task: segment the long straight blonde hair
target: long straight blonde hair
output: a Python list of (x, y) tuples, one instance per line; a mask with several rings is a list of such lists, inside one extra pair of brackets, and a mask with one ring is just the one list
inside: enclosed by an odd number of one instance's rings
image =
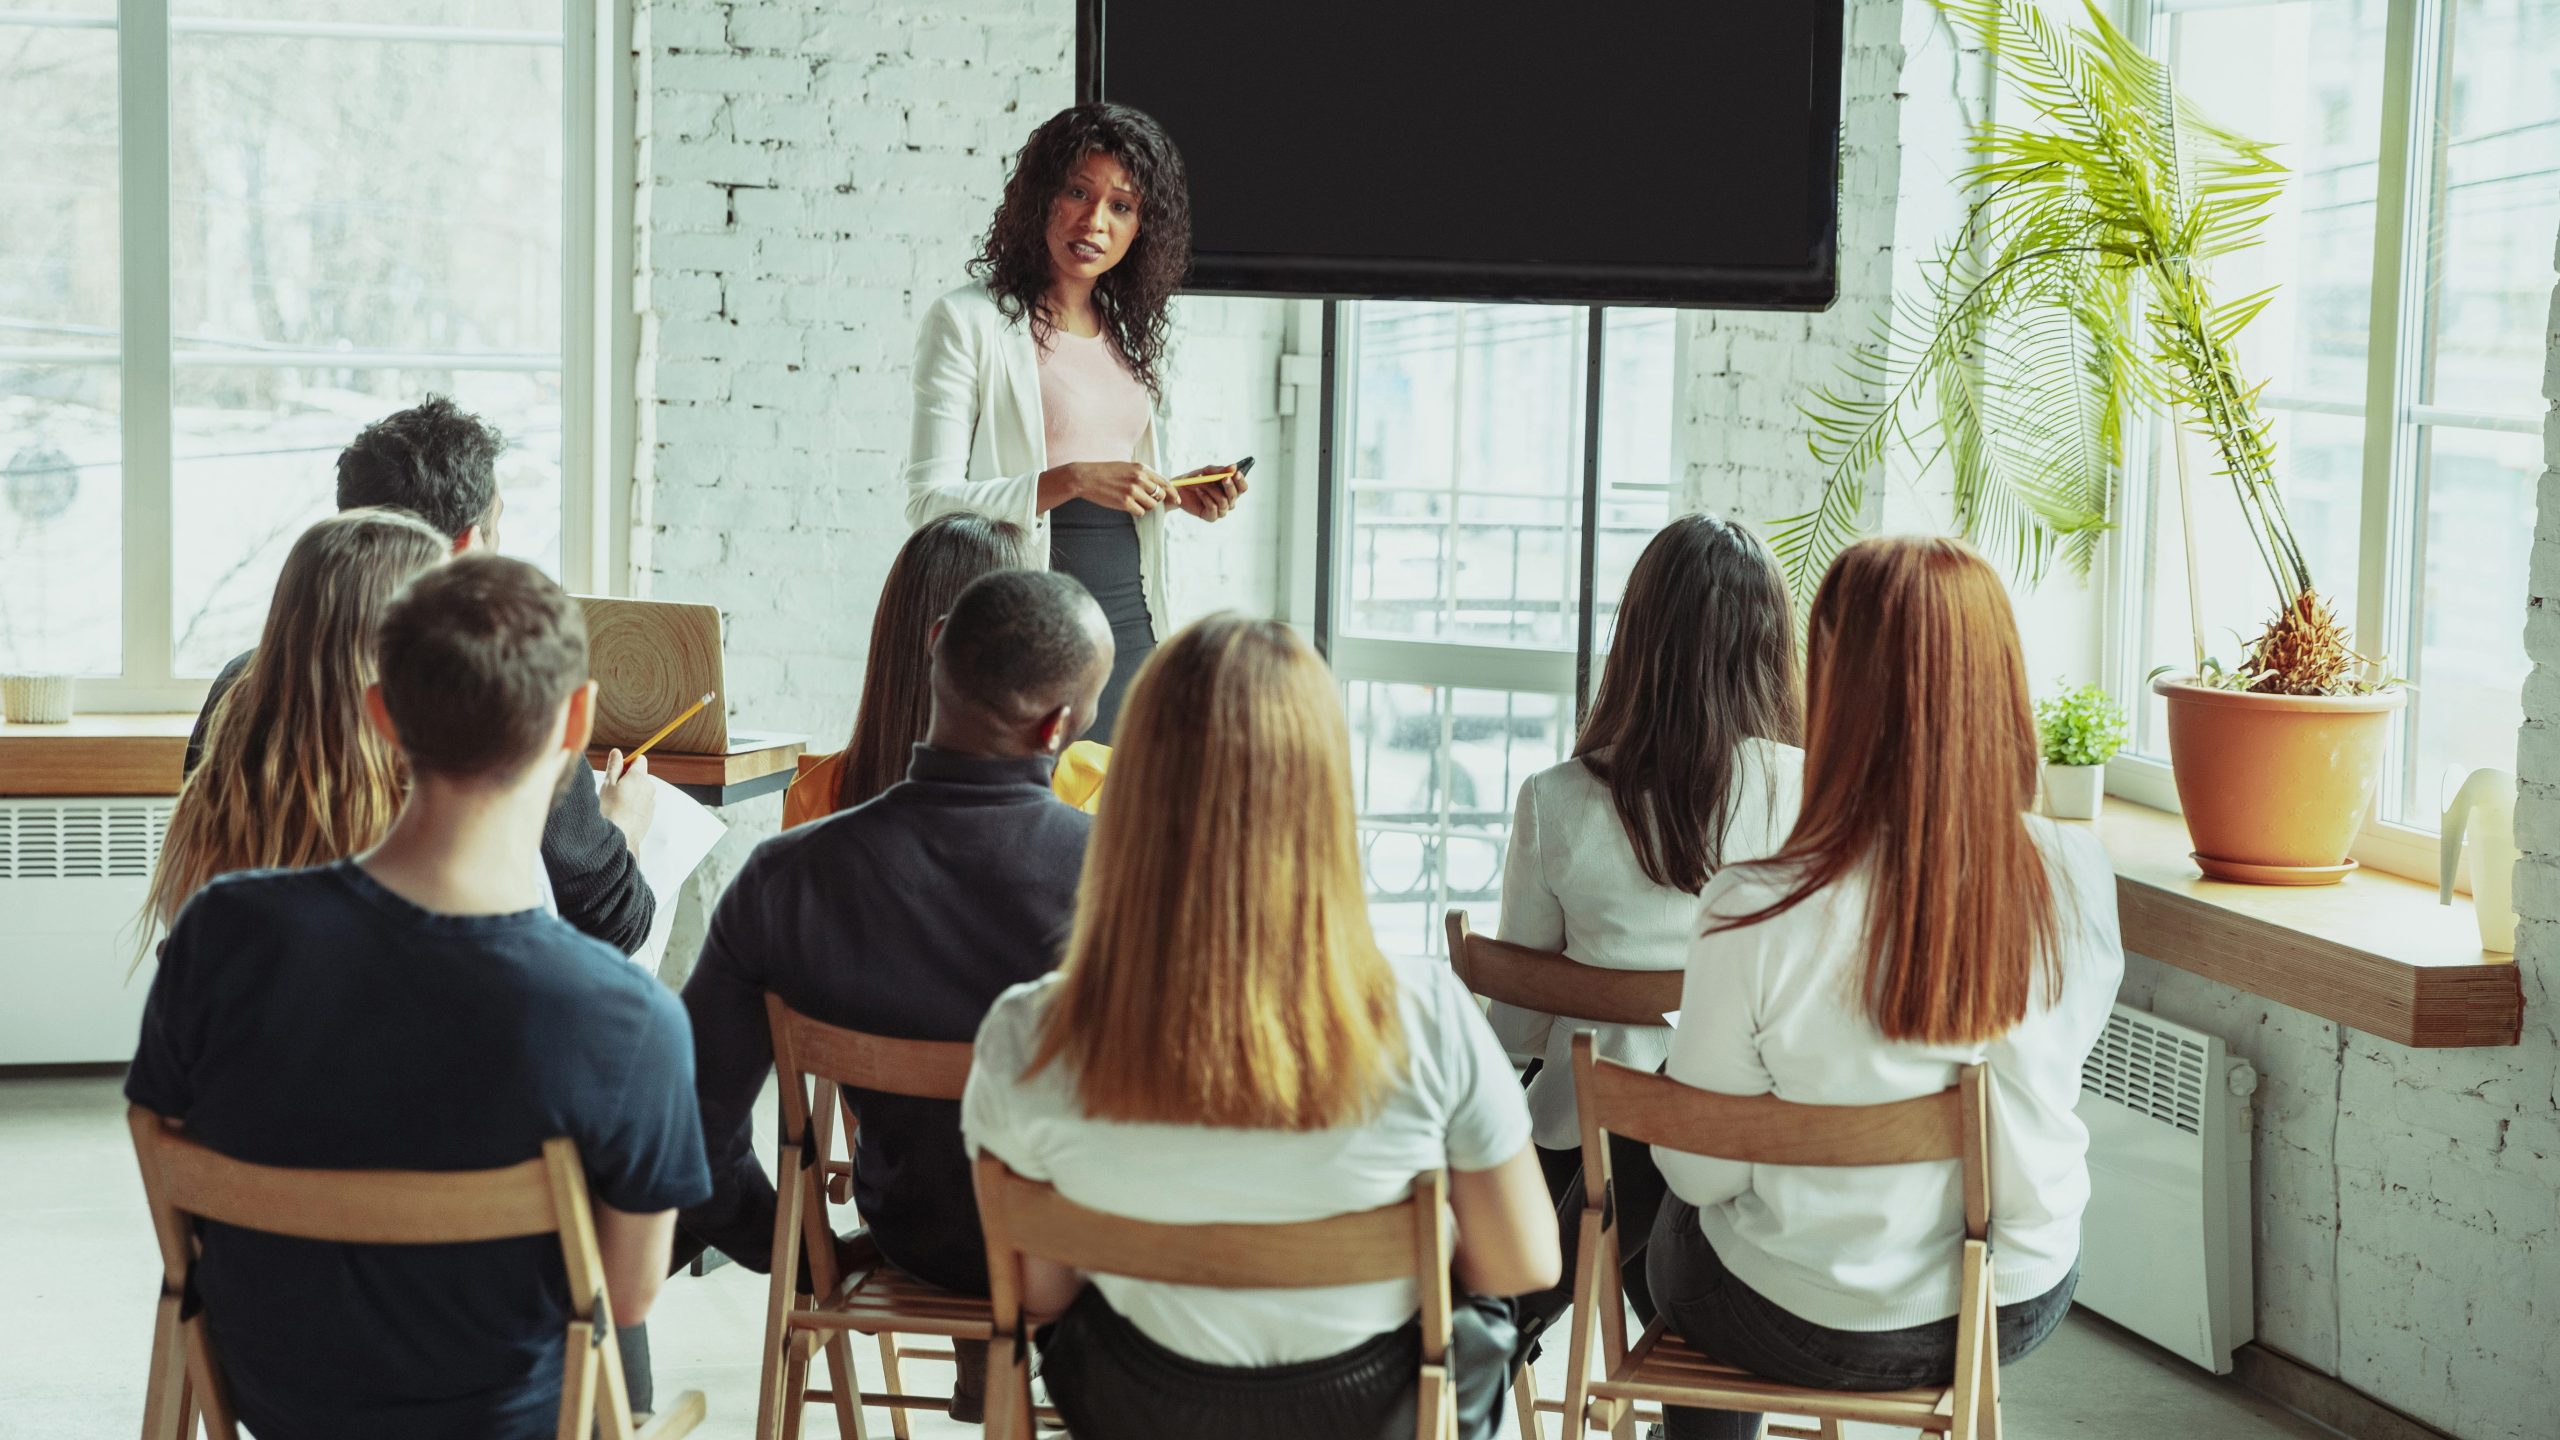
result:
[(1282, 1130), (1323, 1129), (1367, 1116), (1401, 1073), (1407, 1055), (1394, 974), (1374, 942), (1358, 862), (1346, 727), (1331, 672), (1296, 634), (1280, 623), (1219, 614), (1184, 628), (1153, 654), (1132, 685), (1117, 733), (1112, 772), (1083, 868), (1077, 912), (1060, 985), (1026, 1076), (1054, 1062), (1070, 1067), (1085, 1114), (1100, 1119)]
[(1804, 798), (1799, 820), (1781, 851), (1762, 864), (1791, 882), (1778, 902), (1720, 928), (1740, 928), (1782, 914), (1859, 865), (1872, 875), (1862, 990), (1868, 1013), (1886, 1039), (1973, 1045), (2006, 1033), (2025, 1017), (2039, 982), (2048, 1001), (2059, 997), (2061, 920), (2045, 860), (2025, 821), (2035, 791), (2038, 755), (2021, 645), (2005, 588), (1989, 564), (1962, 542), (1932, 536), (1861, 539), (1836, 557), (1811, 607)]
[(301, 867), (334, 861), (372, 846), (385, 831), (401, 803), (405, 783), (397, 753), (363, 719), (363, 693), (375, 678), (374, 641), (382, 615), (405, 582), (446, 557), (452, 541), (405, 511), (365, 507), (323, 519), (298, 538), (283, 565), (255, 655), (213, 711), (202, 761), (180, 791), (146, 899), (142, 943), (171, 922), (191, 896), (213, 877), (238, 870)]

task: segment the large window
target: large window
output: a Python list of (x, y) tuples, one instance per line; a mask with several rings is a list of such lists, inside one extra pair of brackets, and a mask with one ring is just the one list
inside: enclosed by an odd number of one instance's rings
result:
[(570, 257), (592, 225), (572, 164), (591, 143), (583, 0), (399, 0), (352, 9), (324, 0), (0, 0), (0, 295), (0, 667), (78, 673), (88, 703), (178, 704), (257, 634), (282, 557), (302, 528), (334, 507), (334, 456), (359, 427), (430, 392), (446, 393), (504, 431), (502, 548), (589, 585), (578, 544), (563, 561), (564, 508), (577, 530), (587, 507), (561, 483), (591, 417)]
[[(2279, 471), (2317, 581), (2355, 628), (2360, 649), (2414, 683), (2375, 816), (2375, 844), (2434, 828), (2447, 774), (2514, 763), (2526, 664), (2522, 636), (2544, 404), (2540, 391), (2554, 234), (2560, 232), (2560, 7), (2545, 0), (2175, 0), (2153, 6), (2152, 39), (2191, 96), (2219, 121), (2276, 144), (2293, 173), (2256, 250), (2224, 261), (2215, 282), (2232, 296), (2279, 284), (2277, 299), (2242, 338), (2244, 360), (2276, 425)], [(2190, 661), (2189, 595), (2174, 441), (2155, 425), (2130, 490), (2121, 549), (2128, 585), (2114, 673), (2129, 690), (2151, 666)], [(2273, 601), (2207, 445), (2187, 440), (2200, 594), (2210, 652), (2229, 662)], [(2146, 697), (2135, 750), (2156, 762), (2168, 753), (2161, 703)]]
[[(1345, 687), (1365, 871), (1380, 942), (1397, 953), (1437, 953), (1445, 909), (1467, 907), (1480, 931), (1496, 925), (1507, 831), (1520, 782), (1566, 755), (1633, 559), (1670, 514), (1673, 313), (1530, 306), (1370, 303), (1339, 306), (1335, 324), (1337, 404), (1330, 658)], [(1597, 434), (1587, 429), (1593, 394), (1600, 396)]]

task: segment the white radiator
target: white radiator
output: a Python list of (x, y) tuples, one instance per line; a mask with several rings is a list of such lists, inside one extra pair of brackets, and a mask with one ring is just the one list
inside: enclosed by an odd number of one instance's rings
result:
[(2090, 1132), (2091, 1199), (2083, 1221), (2079, 1303), (2218, 1375), (2231, 1371), (2233, 1349), (2254, 1337), (2250, 1101), (2258, 1076), (2247, 1060), (2229, 1057), (2221, 1039), (2119, 1004), (2085, 1066), (2077, 1113)]
[(131, 1058), (152, 967), (133, 968), (135, 925), (174, 802), (166, 797), (110, 798), (0, 798), (0, 1064), (122, 1062)]

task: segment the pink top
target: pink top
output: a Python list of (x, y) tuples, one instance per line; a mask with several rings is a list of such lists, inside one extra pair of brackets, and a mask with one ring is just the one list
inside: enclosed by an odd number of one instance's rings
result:
[(1051, 331), (1048, 344), (1039, 350), (1039, 377), (1048, 464), (1133, 459), (1152, 416), (1149, 394), (1127, 367), (1115, 347), (1105, 336), (1079, 337), (1060, 329)]

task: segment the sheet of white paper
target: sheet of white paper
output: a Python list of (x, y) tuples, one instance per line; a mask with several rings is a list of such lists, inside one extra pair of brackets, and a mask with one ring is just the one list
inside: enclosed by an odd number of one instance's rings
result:
[(707, 857), (728, 827), (708, 809), (662, 778), (653, 775), (648, 778), (656, 793), (654, 817), (636, 855), (657, 902), (649, 935), (632, 959), (654, 974), (659, 970), (668, 944), (682, 884)]

